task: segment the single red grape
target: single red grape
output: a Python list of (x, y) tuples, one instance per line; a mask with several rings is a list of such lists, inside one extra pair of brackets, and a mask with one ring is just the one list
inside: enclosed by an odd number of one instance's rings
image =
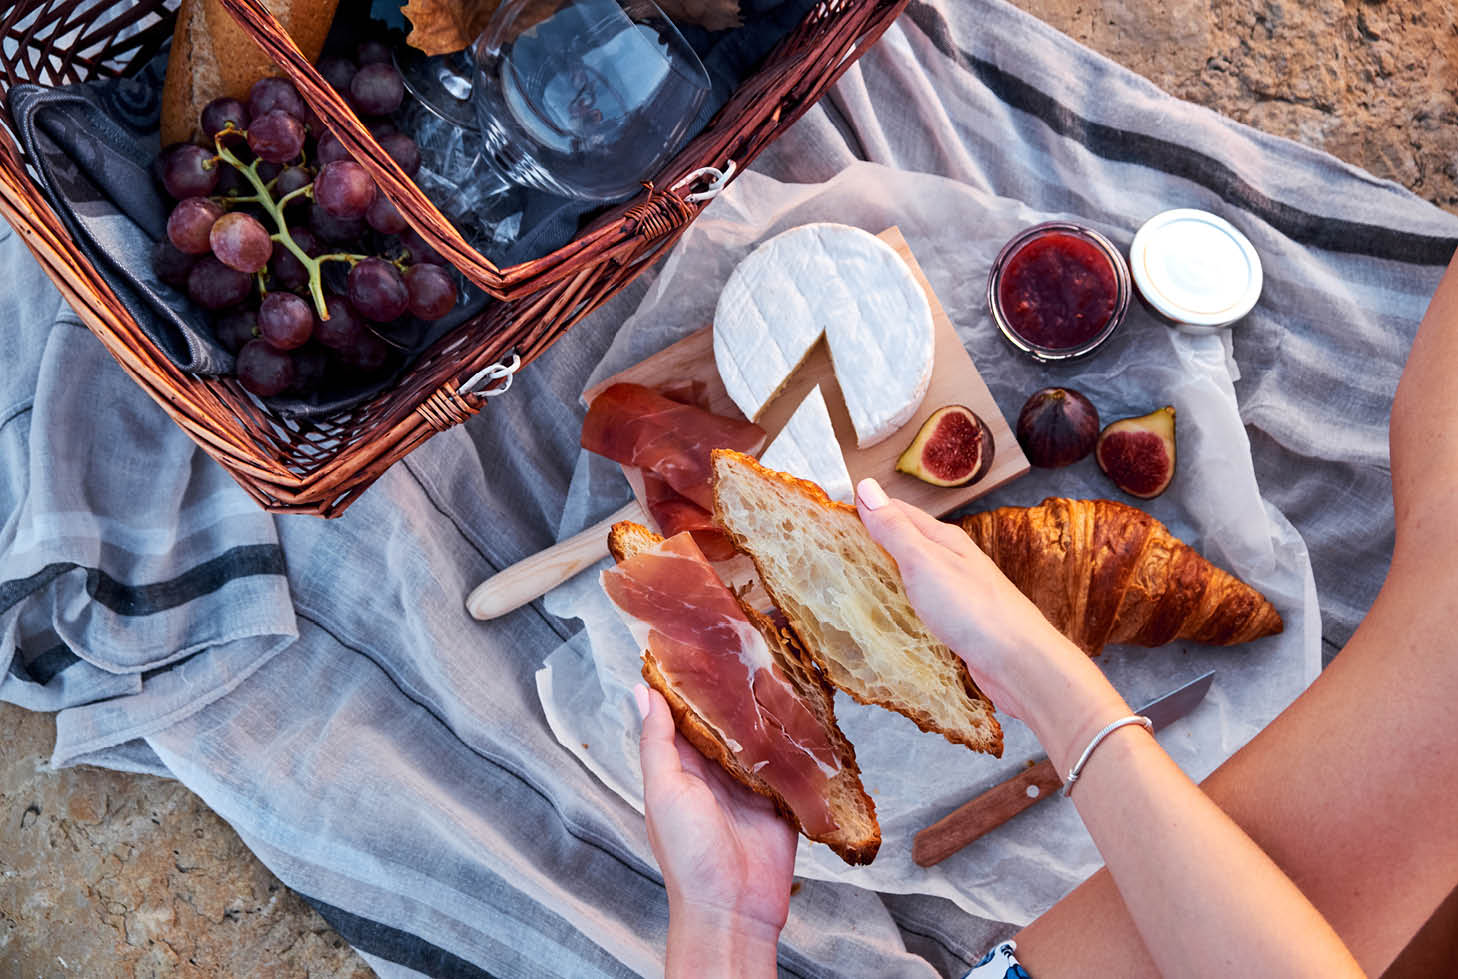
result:
[(248, 111), (251, 119), (256, 120), (268, 112), (279, 110), (300, 119), (305, 113), (305, 103), (290, 80), (279, 77), (268, 77), (259, 80), (252, 85), (249, 95)]
[(211, 255), (206, 255), (199, 260), (189, 274), (187, 284), (188, 295), (194, 302), (208, 310), (218, 310), (239, 304), (250, 295), (253, 280), (250, 275), (227, 266)]
[(247, 213), (232, 212), (219, 217), (210, 230), (210, 243), (213, 254), (225, 265), (246, 273), (256, 273), (266, 266), (272, 253), (273, 244), (268, 233), (257, 219)]
[(317, 64), (317, 68), (320, 74), (330, 86), (342, 94), (348, 92), (350, 82), (357, 69), (353, 63), (343, 58), (330, 56), (321, 59)]
[(240, 131), (237, 138), (241, 140), (241, 131), (246, 130), (250, 118), (246, 107), (240, 100), (225, 96), (214, 99), (205, 106), (201, 113), (200, 122), (208, 140), (212, 140), (230, 125), (235, 129)]
[(311, 343), (293, 352), (295, 375), (292, 390), (302, 394), (315, 390), (321, 386), (329, 367), (330, 359), (327, 352), (316, 344)]
[(306, 137), (305, 127), (298, 117), (279, 109), (274, 109), (253, 118), (248, 130), (248, 145), (262, 159), (272, 163), (283, 164), (297, 158), (303, 149)]
[(316, 149), (315, 156), (318, 163), (323, 164), (343, 160), (352, 160), (350, 154), (335, 134), (331, 131), (325, 133), (319, 137)]
[(400, 131), (378, 138), (379, 144), (406, 174), (413, 177), (418, 170), (421, 162), (421, 155), (417, 144), (410, 136)]
[(182, 252), (194, 255), (203, 255), (211, 249), (209, 237), (213, 224), (225, 213), (221, 206), (205, 197), (189, 197), (178, 203), (168, 218), (167, 233), (169, 241)]
[(378, 40), (367, 40), (360, 43), (356, 49), (356, 60), (360, 65), (381, 64), (390, 64), (394, 60), (389, 46)]
[(376, 189), (373, 181), (364, 167), (352, 161), (335, 161), (322, 165), (315, 180), (314, 200), (332, 216), (346, 219), (363, 217), (376, 195)]
[(156, 245), (153, 251), (153, 271), (161, 281), (176, 288), (185, 288), (189, 272), (197, 261), (197, 256), (186, 253), (178, 249), (168, 240), (164, 239)]
[(304, 265), (284, 243), (275, 241), (268, 264), (268, 270), (270, 278), (270, 288), (291, 290), (304, 287), (309, 279), (308, 271)]
[(352, 346), (335, 351), (341, 362), (363, 373), (373, 373), (381, 369), (389, 358), (390, 348), (377, 336), (367, 328), (362, 328)]
[(246, 309), (240, 309), (226, 313), (218, 318), (214, 325), (214, 332), (219, 342), (230, 352), (236, 354), (244, 345), (257, 336), (257, 317), (254, 311)]
[(354, 105), (363, 115), (386, 116), (397, 110), (403, 101), (405, 91), (400, 73), (390, 62), (364, 64), (356, 73), (350, 83), (349, 94)]
[(283, 350), (290, 350), (303, 345), (313, 335), (314, 317), (307, 302), (294, 294), (286, 292), (271, 292), (263, 299), (258, 312), (258, 327), (261, 336), (274, 346)]
[(309, 228), (301, 226), (290, 227), (290, 236), (298, 247), (306, 254), (312, 257), (317, 257), (321, 252), (321, 248), (316, 236)]
[(280, 199), (289, 194), (298, 191), (313, 181), (313, 175), (308, 169), (298, 166), (290, 166), (283, 169), (275, 179), (273, 191), (276, 199)]
[(309, 210), (309, 228), (323, 241), (340, 244), (356, 240), (365, 234), (367, 226), (362, 218), (347, 219), (335, 217), (316, 203)]
[(408, 260), (413, 263), (426, 263), (440, 265), (447, 264), (443, 256), (438, 252), (413, 228), (407, 228), (399, 234), (399, 239), (408, 256)]
[(213, 193), (219, 182), (221, 167), (218, 160), (212, 152), (196, 145), (184, 144), (167, 155), (162, 165), (162, 183), (169, 194), (180, 200), (192, 197), (204, 197)]
[(360, 315), (369, 320), (382, 323), (393, 321), (404, 314), (409, 304), (409, 293), (399, 273), (392, 264), (381, 259), (371, 257), (358, 262), (350, 271), (347, 278), (348, 296), (350, 303)]
[(316, 339), (325, 346), (337, 350), (345, 350), (357, 344), (359, 335), (364, 329), (363, 323), (345, 298), (334, 293), (326, 297), (325, 304), (330, 317), (326, 320), (316, 320), (314, 331)]
[(424, 320), (438, 320), (454, 308), (458, 295), (456, 286), (449, 273), (441, 267), (433, 264), (419, 264), (408, 267), (402, 276), (409, 295), (409, 310), (412, 315)]
[(245, 389), (261, 397), (269, 397), (282, 393), (294, 383), (296, 373), (293, 359), (287, 352), (276, 349), (263, 339), (255, 339), (245, 344), (237, 355), (235, 369), (239, 380)]
[(365, 214), (365, 219), (369, 225), (377, 231), (386, 234), (397, 234), (409, 226), (391, 200), (380, 192), (369, 206)]

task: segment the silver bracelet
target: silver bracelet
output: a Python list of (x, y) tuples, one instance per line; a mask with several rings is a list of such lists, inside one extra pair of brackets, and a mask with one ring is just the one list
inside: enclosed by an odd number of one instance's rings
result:
[(1132, 715), (1114, 721), (1107, 725), (1093, 737), (1065, 778), (1062, 793), (1065, 797), (1070, 795), (1074, 784), (1080, 776), (1083, 769), (1096, 749), (1106, 737), (1119, 728), (1131, 725), (1140, 725), (1153, 734), (1153, 724), (1149, 718), (1139, 715)]

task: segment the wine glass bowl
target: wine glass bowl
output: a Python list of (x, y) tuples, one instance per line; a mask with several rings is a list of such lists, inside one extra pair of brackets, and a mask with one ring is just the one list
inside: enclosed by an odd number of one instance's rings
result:
[(698, 57), (673, 24), (651, 0), (568, 0), (544, 17), (542, 7), (527, 0), (505, 3), (474, 46), (474, 98), (486, 157), (514, 183), (571, 198), (609, 202), (635, 192), (680, 146), (708, 95), (711, 83)]
[[(472, 47), (452, 55), (402, 60), (401, 69), (411, 92), (446, 125), (459, 127), (486, 166), (452, 167), (454, 174), (443, 174), (447, 183), (475, 182), (464, 196), (499, 211), (506, 183), (576, 200), (605, 203), (632, 195), (677, 151), (694, 126), (710, 92), (710, 79), (694, 50), (652, 0), (504, 0)], [(423, 152), (429, 153), (431, 139), (419, 139)]]

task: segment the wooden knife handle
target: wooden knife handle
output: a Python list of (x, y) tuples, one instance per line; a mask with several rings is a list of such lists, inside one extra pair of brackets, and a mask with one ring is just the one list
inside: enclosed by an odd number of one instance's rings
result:
[(914, 839), (913, 858), (918, 865), (926, 867), (936, 864), (994, 828), (1052, 794), (1063, 785), (1051, 761), (1044, 759), (966, 803), (942, 819), (918, 833)]
[(499, 571), (473, 589), (466, 602), (469, 613), (478, 620), (492, 619), (514, 610), (542, 595), (608, 555), (607, 539), (609, 530), (614, 523), (625, 520), (644, 522), (646, 518), (639, 503), (635, 499), (608, 517), (573, 536)]

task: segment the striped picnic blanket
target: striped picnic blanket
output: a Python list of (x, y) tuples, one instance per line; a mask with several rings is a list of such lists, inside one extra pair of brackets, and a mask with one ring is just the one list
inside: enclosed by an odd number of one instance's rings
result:
[[(566, 335), (478, 419), (434, 439), (388, 473), (338, 521), (267, 517), (132, 384), (59, 299), (12, 233), (0, 248), (7, 288), (0, 360), (0, 698), (57, 714), (56, 766), (87, 763), (177, 777), (222, 815), (280, 878), (314, 904), (383, 976), (611, 976), (659, 972), (668, 908), (640, 816), (557, 744), (543, 716), (534, 677), (542, 661), (579, 632), (537, 604), (485, 625), (466, 616), (462, 598), (483, 577), (559, 539), (573, 477), (590, 464), (577, 448), (583, 385), (659, 275), (654, 269)], [(1344, 643), (1382, 582), (1393, 534), (1385, 433), (1391, 397), (1417, 323), (1458, 238), (1458, 218), (1326, 155), (1262, 134), (1170, 97), (1000, 0), (913, 0), (905, 15), (753, 169), (779, 183), (824, 183), (852, 166), (881, 165), (885, 180), (954, 187), (1118, 229), (1125, 245), (1143, 219), (1172, 205), (1214, 209), (1245, 230), (1266, 261), (1262, 305), (1234, 335), (1238, 398), (1262, 494), (1300, 530), (1310, 551), (1329, 651)], [(808, 880), (796, 893), (780, 950), (782, 971), (803, 976), (962, 974), (1011, 925), (969, 915), (945, 900)], [(954, 321), (977, 314), (981, 284), (963, 253), (910, 241)], [(588, 516), (603, 516), (627, 501), (627, 485), (605, 483)], [(712, 235), (717, 215), (734, 215), (734, 186), (695, 225)]]

